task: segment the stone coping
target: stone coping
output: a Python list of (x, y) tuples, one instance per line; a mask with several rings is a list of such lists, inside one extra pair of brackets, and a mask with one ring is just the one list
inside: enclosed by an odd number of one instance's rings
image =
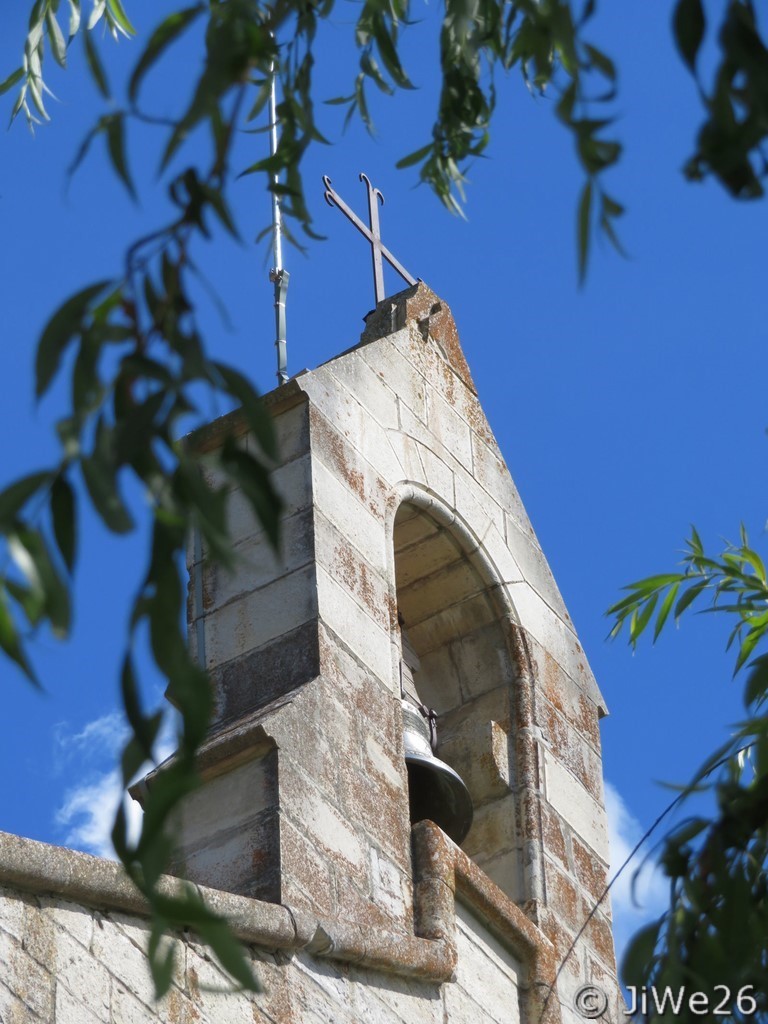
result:
[[(554, 946), (538, 928), (433, 822), (423, 821), (413, 827), (415, 935), (367, 928), (361, 922), (329, 921), (285, 905), (270, 903), (201, 886), (194, 886), (210, 909), (228, 918), (236, 935), (244, 942), (270, 950), (299, 951), (434, 983), (450, 982), (456, 969), (455, 904), (456, 898), (474, 912), (521, 963), (527, 976), (521, 987), (529, 1020), (559, 1024), (560, 1011), (558, 998), (547, 999), (557, 969)], [(146, 917), (149, 906), (118, 863), (0, 831), (0, 884), (19, 891), (59, 896), (97, 909), (123, 911)], [(171, 895), (188, 883), (166, 875), (160, 882), (161, 890)]]

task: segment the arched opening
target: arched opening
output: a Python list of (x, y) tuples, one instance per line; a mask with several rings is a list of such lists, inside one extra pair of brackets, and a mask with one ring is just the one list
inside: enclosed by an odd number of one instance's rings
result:
[(401, 627), (401, 696), (413, 704), (434, 709), (437, 717), (435, 755), (462, 776), (474, 804), (474, 821), (462, 847), (512, 899), (523, 899), (520, 848), (516, 819), (513, 739), (512, 734), (515, 667), (508, 648), (509, 616), (499, 598), (498, 588), (477, 546), (471, 547), (455, 524), (412, 497), (401, 504), (394, 520), (393, 540), (398, 614)]

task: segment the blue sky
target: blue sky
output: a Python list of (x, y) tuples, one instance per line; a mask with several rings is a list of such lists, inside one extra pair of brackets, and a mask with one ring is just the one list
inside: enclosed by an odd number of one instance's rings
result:
[[(764, 546), (766, 461), (765, 204), (736, 205), (713, 184), (687, 185), (680, 174), (699, 117), (693, 85), (672, 48), (668, 5), (601, 5), (591, 36), (615, 58), (620, 70), (617, 130), (627, 149), (607, 186), (629, 209), (619, 228), (629, 259), (598, 243), (584, 288), (577, 285), (574, 211), (581, 182), (569, 139), (554, 120), (551, 99), (530, 97), (517, 74), (499, 78), (499, 104), (487, 157), (470, 168), (466, 222), (449, 216), (411, 171), (395, 171), (394, 162), (428, 140), (436, 95), (434, 22), (438, 7), (416, 0), (413, 13), (423, 20), (406, 33), (406, 65), (419, 90), (392, 100), (372, 97), (377, 137), (354, 125), (343, 135), (338, 107), (322, 113), (332, 147), (319, 147), (306, 161), (305, 178), (316, 228), (328, 241), (309, 244), (306, 256), (288, 249), (288, 372), (317, 365), (355, 343), (373, 301), (370, 265), (363, 241), (341, 215), (323, 202), (322, 174), (361, 216), (366, 209), (361, 170), (387, 197), (381, 213), (384, 240), (411, 273), (424, 279), (452, 308), (483, 404), (612, 713), (602, 726), (615, 849), (628, 848), (671, 798), (657, 780), (684, 782), (742, 714), (723, 629), (713, 617), (687, 618), (682, 627), (632, 655), (623, 640), (606, 645), (606, 610), (626, 582), (673, 566), (692, 521), (710, 548), (737, 536), (740, 521)], [(52, 310), (79, 286), (119, 271), (125, 244), (164, 221), (167, 211), (156, 172), (162, 138), (145, 129), (131, 131), (129, 154), (143, 202), (136, 208), (106, 167), (99, 143), (65, 191), (66, 170), (85, 131), (102, 111), (75, 43), (67, 74), (50, 67), (52, 123), (31, 136), (20, 122), (1, 138), (0, 199), (4, 373), (0, 377), (4, 483), (54, 458), (51, 428), (65, 396), (61, 388), (35, 409), (32, 380), (33, 345)], [(47, 691), (41, 698), (7, 663), (0, 666), (5, 691), (0, 829), (101, 851), (118, 739), (116, 666), (125, 631), (127, 602), (141, 570), (141, 540), (115, 541), (90, 517), (82, 526), (75, 634), (66, 646), (41, 636), (34, 654)], [(212, 350), (251, 375), (264, 391), (274, 385), (273, 313), (267, 250), (217, 236), (197, 255), (230, 313), (226, 327), (209, 302), (203, 321)], [(318, 42), (318, 94), (329, 97), (345, 91), (356, 70), (349, 46), (356, 7), (343, 5)], [(147, 79), (147, 104), (161, 114), (179, 109), (185, 61), (197, 59), (193, 48), (179, 52), (179, 63)], [(269, 220), (269, 200), (256, 177), (237, 182), (233, 194), (245, 238), (252, 239)], [(13, 4), (0, 15), (0, 78), (16, 66), (23, 42), (27, 4)], [(98, 41), (116, 83), (138, 54), (137, 43), (114, 44), (98, 32)], [(135, 0), (127, 7), (140, 31), (148, 32), (173, 3)], [(616, 890), (620, 938), (638, 917), (625, 886)], [(238, 157), (243, 167), (265, 154), (265, 136), (242, 138)], [(650, 884), (645, 910), (660, 905), (661, 887)], [(148, 689), (159, 696), (160, 681), (149, 678)]]

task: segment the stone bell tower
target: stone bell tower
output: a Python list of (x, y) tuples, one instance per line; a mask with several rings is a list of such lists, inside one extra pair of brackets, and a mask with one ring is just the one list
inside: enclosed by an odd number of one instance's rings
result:
[[(313, 371), (301, 374), (265, 397), (276, 426), (281, 456), (273, 477), (285, 501), (280, 558), (274, 555), (237, 490), (230, 495), (229, 520), (241, 559), (234, 573), (207, 564), (198, 544), (190, 563), (189, 637), (215, 681), (216, 719), (201, 757), (204, 786), (189, 799), (179, 825), (178, 874), (288, 915), (293, 936), (264, 941), (285, 951), (267, 978), (268, 998), (291, 1006), (276, 1021), (404, 1024), (581, 1020), (573, 1003), (578, 988), (591, 982), (606, 992), (605, 1020), (618, 1021), (620, 1015), (608, 900), (593, 910), (605, 887), (608, 856), (598, 722), (605, 708), (565, 607), (479, 402), (449, 309), (422, 283), (378, 304), (357, 346)], [(472, 824), (447, 838), (439, 808), (417, 801), (408, 721), (424, 721), (426, 771), (467, 797)], [(208, 426), (197, 442), (212, 451), (228, 430), (252, 444), (236, 413)]]

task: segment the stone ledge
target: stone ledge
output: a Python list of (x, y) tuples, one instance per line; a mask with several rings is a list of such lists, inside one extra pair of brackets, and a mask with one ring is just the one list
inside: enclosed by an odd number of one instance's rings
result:
[[(556, 972), (554, 948), (546, 937), (435, 824), (426, 820), (413, 827), (416, 935), (368, 929), (361, 922), (326, 921), (284, 905), (252, 899), (201, 886), (194, 887), (210, 909), (228, 918), (236, 935), (246, 943), (270, 950), (307, 951), (315, 956), (344, 961), (389, 973), (439, 983), (453, 980), (457, 962), (455, 938), (455, 898), (482, 914), (492, 932), (519, 958), (528, 976), (523, 995), (528, 1002), (528, 1019), (560, 1024), (558, 1000), (545, 1001)], [(146, 917), (149, 906), (117, 862), (0, 832), (0, 884), (23, 892), (54, 895), (101, 910), (117, 910)], [(160, 884), (161, 891), (172, 895), (186, 882), (165, 875)]]

